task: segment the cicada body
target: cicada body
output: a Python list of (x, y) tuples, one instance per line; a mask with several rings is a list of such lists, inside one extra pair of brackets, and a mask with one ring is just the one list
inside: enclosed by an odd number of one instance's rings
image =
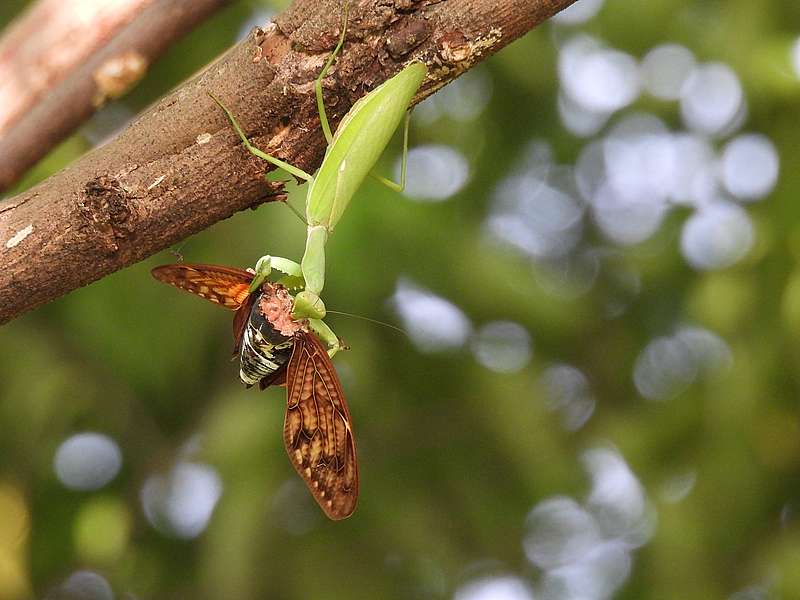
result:
[(358, 470), (350, 415), (336, 371), (324, 347), (303, 321), (294, 320), (291, 315), (293, 299), (288, 290), (279, 284), (264, 282), (257, 291), (250, 293), (249, 288), (254, 275), (250, 272), (221, 266), (178, 263), (154, 268), (151, 273), (158, 280), (194, 294), (236, 312), (233, 323), (234, 351), (239, 356), (241, 381), (249, 387), (258, 384), (262, 390), (270, 385), (287, 385), (287, 406), (284, 427), (284, 443), (291, 462), (327, 516), (336, 520), (346, 518), (355, 510), (358, 493)]
[(242, 336), (239, 358), (240, 362), (240, 378), (243, 383), (249, 386), (260, 384), (264, 379), (268, 381), (285, 366), (290, 357), (293, 344), (293, 337), (286, 338), (276, 331), (269, 322), (262, 314), (256, 300), (252, 308)]
[[(252, 300), (238, 309), (246, 321), (241, 331), (235, 331), (235, 347), (239, 348), (240, 380), (249, 387), (258, 384), (263, 389), (281, 375), (291, 356), (295, 335), (302, 330), (301, 325), (284, 316), (291, 313), (292, 300), (287, 290), (281, 286), (265, 282), (259, 291), (251, 295)], [(284, 326), (274, 324), (268, 316), (272, 315), (274, 319), (281, 312), (283, 317)]]

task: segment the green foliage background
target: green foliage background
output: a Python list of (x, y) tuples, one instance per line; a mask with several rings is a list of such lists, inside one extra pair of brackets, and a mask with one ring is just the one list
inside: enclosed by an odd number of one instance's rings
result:
[[(589, 292), (569, 300), (546, 293), (526, 259), (485, 242), (482, 225), (496, 184), (514, 168), (531, 139), (549, 141), (558, 162), (573, 163), (584, 142), (565, 131), (556, 113), (557, 79), (553, 38), (570, 30), (544, 25), (485, 62), (494, 93), (486, 110), (469, 126), (444, 119), (413, 130), (411, 144), (450, 144), (469, 158), (470, 182), (446, 203), (415, 203), (367, 182), (329, 243), (327, 306), (395, 323), (388, 301), (401, 275), (458, 305), (475, 325), (507, 319), (523, 325), (532, 337), (534, 355), (525, 369), (505, 375), (480, 366), (468, 349), (423, 355), (404, 337), (362, 321), (333, 317), (331, 323), (353, 349), (336, 358), (355, 422), (363, 481), (355, 516), (339, 524), (325, 521), (296, 479), (282, 449), (283, 390), (244, 390), (230, 361), (230, 315), (150, 279), (150, 267), (174, 260), (166, 253), (120, 272), (5, 325), (0, 337), (0, 598), (43, 597), (78, 569), (94, 570), (109, 581), (117, 598), (264, 598), (301, 599), (450, 598), (468, 581), (499, 574), (518, 576), (535, 588), (542, 575), (525, 557), (526, 516), (537, 503), (557, 495), (584, 499), (592, 484), (580, 458), (588, 448), (615, 447), (645, 489), (655, 523), (651, 537), (632, 553), (631, 573), (612, 597), (702, 599), (742, 597), (800, 598), (800, 438), (797, 366), (800, 359), (800, 83), (790, 70), (790, 46), (800, 33), (800, 5), (794, 0), (659, 0), (644, 2), (608, 0), (599, 15), (580, 28), (639, 58), (660, 42), (681, 42), (702, 61), (724, 61), (739, 74), (750, 108), (744, 131), (762, 132), (774, 142), (782, 162), (778, 186), (766, 200), (746, 207), (756, 226), (756, 244), (744, 260), (725, 271), (697, 272), (680, 255), (679, 236), (686, 213), (674, 213), (651, 240), (615, 253)], [(669, 400), (651, 403), (638, 394), (631, 375), (637, 357), (648, 342), (688, 321), (722, 336), (732, 352), (732, 368), (703, 377)], [(140, 488), (149, 475), (168, 470), (194, 439), (190, 459), (214, 466), (222, 479), (223, 493), (206, 530), (195, 539), (178, 539), (153, 528), (141, 513)], [(268, 205), (233, 217), (188, 240), (180, 249), (187, 261), (249, 266), (263, 253), (300, 258), (305, 229), (287, 209)], [(135, 114), (226, 49), (256, 6), (239, 1), (175, 46), (121, 104)], [(56, 448), (80, 430), (104, 432), (123, 450), (123, 469), (113, 482), (96, 492), (70, 492), (56, 478), (52, 464)], [(567, 432), (548, 404), (539, 376), (553, 362), (568, 362), (585, 372), (598, 405), (581, 429)], [(90, 147), (83, 132), (69, 139), (30, 174), (23, 188), (70, 163)], [(603, 308), (620, 293), (614, 282), (633, 270), (642, 282), (626, 313), (612, 320)], [(675, 128), (680, 123), (676, 106), (642, 97), (633, 108), (651, 111)], [(665, 501), (663, 486), (689, 472), (696, 482), (680, 501)], [(0, 26), (22, 9), (21, 1), (0, 5)], [(105, 128), (110, 108), (89, 127)], [(300, 205), (303, 188), (292, 197)]]

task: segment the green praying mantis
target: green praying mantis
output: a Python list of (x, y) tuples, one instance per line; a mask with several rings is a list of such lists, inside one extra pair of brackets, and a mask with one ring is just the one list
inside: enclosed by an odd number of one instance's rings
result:
[[(241, 382), (249, 386), (286, 385), (287, 393), (284, 441), (290, 461), (324, 512), (332, 519), (344, 519), (354, 511), (358, 495), (358, 471), (352, 423), (342, 387), (330, 358), (342, 347), (339, 339), (325, 323), (326, 309), (320, 297), (325, 281), (325, 244), (362, 181), (372, 169), (405, 114), (406, 118), (400, 184), (376, 177), (397, 191), (405, 185), (409, 104), (428, 72), (424, 64), (414, 61), (355, 103), (332, 134), (323, 103), (322, 81), (345, 42), (347, 6), (339, 42), (316, 80), (315, 91), (321, 126), (328, 143), (324, 158), (315, 176), (258, 149), (250, 143), (231, 111), (212, 95), (224, 111), (248, 152), (309, 183), (306, 201), (307, 238), (301, 264), (282, 257), (262, 256), (251, 271), (216, 265), (182, 263), (155, 267), (151, 272), (154, 278), (234, 311), (234, 351), (239, 357)], [(285, 274), (275, 282), (267, 281), (273, 270)]]
[(358, 100), (343, 118), (335, 132), (331, 132), (325, 109), (322, 91), (322, 82), (345, 42), (347, 9), (345, 5), (342, 33), (334, 50), (315, 81), (315, 93), (321, 126), (328, 144), (322, 163), (315, 176), (264, 152), (250, 143), (233, 114), (222, 102), (212, 95), (212, 99), (222, 108), (245, 147), (250, 153), (272, 164), (308, 184), (305, 209), (307, 228), (305, 250), (300, 264), (285, 258), (266, 255), (258, 260), (250, 289), (251, 293), (257, 291), (274, 269), (286, 274), (286, 280), (303, 289), (295, 297), (292, 317), (307, 319), (310, 327), (327, 346), (331, 358), (341, 347), (339, 339), (323, 320), (326, 314), (325, 306), (320, 297), (325, 281), (325, 248), (326, 242), (360, 185), (373, 168), (401, 121), (405, 117), (400, 184), (376, 175), (378, 180), (397, 191), (403, 191), (405, 184), (409, 112), (409, 104), (427, 75), (427, 68), (422, 62), (412, 61), (398, 73)]

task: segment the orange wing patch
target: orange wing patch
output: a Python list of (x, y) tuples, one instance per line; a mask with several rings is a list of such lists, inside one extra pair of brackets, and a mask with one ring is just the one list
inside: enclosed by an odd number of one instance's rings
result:
[(312, 494), (328, 517), (335, 520), (343, 519), (351, 515), (355, 508), (358, 495), (358, 475), (356, 453), (350, 415), (338, 377), (325, 349), (312, 333), (300, 333), (295, 336), (293, 352), (287, 367), (287, 407), (284, 431), (285, 446), (293, 466), (306, 483)]
[(152, 269), (151, 274), (158, 280), (203, 298), (230, 310), (236, 310), (244, 304), (249, 295), (249, 286), (254, 275), (243, 270), (214, 265), (178, 263), (160, 266)]

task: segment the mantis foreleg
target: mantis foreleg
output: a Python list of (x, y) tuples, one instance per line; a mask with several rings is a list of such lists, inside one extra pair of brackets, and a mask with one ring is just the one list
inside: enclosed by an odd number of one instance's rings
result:
[(328, 325), (321, 320), (317, 319), (309, 319), (308, 322), (310, 328), (328, 347), (328, 355), (332, 358), (342, 347), (340, 340)]
[(313, 176), (300, 169), (264, 152), (251, 144), (243, 132), (238, 122), (228, 108), (217, 98), (209, 92), (209, 96), (223, 109), (246, 149), (252, 154), (282, 169), (292, 175), (298, 178), (309, 182), (313, 181)]

